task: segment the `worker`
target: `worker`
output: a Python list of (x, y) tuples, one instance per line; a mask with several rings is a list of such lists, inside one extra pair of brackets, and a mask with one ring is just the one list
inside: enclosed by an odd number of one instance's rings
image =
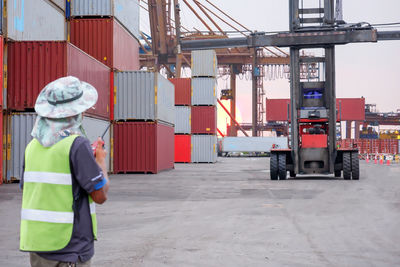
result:
[(97, 238), (97, 224), (95, 210), (95, 203), (100, 204), (106, 202), (109, 185), (105, 160), (106, 152), (102, 145), (98, 145), (94, 154), (89, 141), (85, 136), (82, 126), (83, 112), (93, 106), (97, 101), (98, 96), (95, 87), (74, 77), (70, 76), (58, 79), (50, 83), (40, 92), (35, 105), (35, 110), (38, 115), (31, 134), (34, 139), (26, 146), (24, 162), (24, 172), (21, 179), (21, 187), (23, 191), (22, 202), (20, 236), (20, 250), (30, 252), (30, 266), (90, 266), (90, 261), (94, 254), (94, 242)]

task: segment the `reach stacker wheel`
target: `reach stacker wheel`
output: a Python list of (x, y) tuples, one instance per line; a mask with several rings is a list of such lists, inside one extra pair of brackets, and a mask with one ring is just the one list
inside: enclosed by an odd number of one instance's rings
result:
[(359, 172), (359, 163), (358, 152), (352, 152), (351, 155), (351, 169), (352, 179), (355, 180), (359, 180), (360, 173)]
[(275, 153), (271, 153), (270, 156), (270, 179), (273, 180), (278, 180), (278, 155)]
[(350, 152), (347, 152), (343, 153), (343, 176), (345, 180), (350, 180), (351, 178), (351, 156)]
[(281, 180), (285, 180), (287, 177), (286, 160), (286, 154), (282, 154), (284, 153), (280, 154), (279, 155), (279, 159), (278, 161), (279, 165), (279, 169), (278, 171), (279, 175), (279, 179)]

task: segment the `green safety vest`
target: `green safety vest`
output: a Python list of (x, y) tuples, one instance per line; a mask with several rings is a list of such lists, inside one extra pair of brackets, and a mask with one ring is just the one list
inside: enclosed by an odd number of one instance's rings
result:
[[(44, 147), (34, 138), (28, 145), (25, 152), (25, 159), (24, 182), (22, 202), (20, 234), (20, 250), (25, 251), (33, 251), (40, 252), (60, 250), (67, 246), (71, 238), (73, 230), (74, 216), (73, 206), (74, 202), (72, 183), (72, 178), (70, 164), (70, 149), (75, 139), (79, 135), (72, 135), (58, 142), (50, 147)], [(95, 211), (95, 204), (89, 194), (89, 203), (92, 222), (92, 226), (94, 238), (97, 239), (97, 223)]]

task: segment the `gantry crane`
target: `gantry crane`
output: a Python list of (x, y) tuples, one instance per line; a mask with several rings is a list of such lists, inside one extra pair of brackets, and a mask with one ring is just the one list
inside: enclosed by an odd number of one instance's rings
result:
[[(340, 9), (341, 1), (337, 1), (336, 7), (337, 13), (335, 17), (335, 0), (316, 1), (315, 8), (304, 8), (301, 4), (303, 0), (289, 0), (289, 13), (290, 31), (278, 33), (256, 33), (244, 38), (238, 38), (215, 40), (180, 41), (182, 49), (215, 49), (231, 47), (247, 47), (254, 48), (267, 46), (290, 47), (290, 80), (291, 116), (291, 149), (285, 150), (272, 150), (270, 162), (270, 178), (274, 180), (287, 178), (287, 171), (292, 178), (299, 174), (333, 174), (339, 178), (343, 172), (344, 179), (359, 180), (359, 162), (357, 149), (337, 149), (336, 144), (336, 111), (335, 78), (335, 45), (362, 42), (375, 42), (383, 40), (400, 40), (400, 31), (378, 31), (366, 23), (346, 24), (342, 19)], [(324, 72), (318, 77), (306, 77), (300, 75), (301, 64), (311, 62), (322, 65)], [(318, 50), (320, 56), (312, 58), (300, 58), (300, 52), (306, 49)]]

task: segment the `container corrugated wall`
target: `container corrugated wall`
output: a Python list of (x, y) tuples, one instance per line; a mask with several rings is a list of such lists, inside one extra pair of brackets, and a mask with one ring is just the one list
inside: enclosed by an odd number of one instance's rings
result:
[(191, 136), (189, 135), (175, 135), (175, 162), (178, 163), (190, 163), (191, 161)]
[(8, 91), (7, 108), (14, 110), (22, 110), (34, 108), (37, 96), (42, 89), (49, 83), (61, 77), (72, 75), (82, 80), (91, 84), (97, 89), (99, 97), (94, 109), (89, 109), (87, 113), (92, 116), (109, 119), (110, 69), (93, 58), (69, 43), (62, 41), (48, 41), (34, 42), (26, 41), (24, 42), (8, 42)]
[(140, 35), (139, 32), (139, 18), (140, 8), (138, 0), (76, 0), (72, 0), (71, 7), (72, 5), (71, 16), (77, 16), (75, 17), (84, 16), (113, 16), (118, 19), (125, 28), (133, 35), (138, 39)]
[(217, 111), (215, 106), (192, 106), (191, 115), (191, 133), (194, 134), (216, 134), (217, 124)]
[(114, 72), (114, 120), (160, 120), (174, 125), (175, 118), (174, 105), (174, 85), (158, 73), (141, 71), (129, 71), (127, 72)]
[(190, 134), (191, 132), (191, 107), (185, 106), (176, 106), (175, 109), (175, 133), (182, 134)]
[(284, 149), (288, 149), (288, 141), (287, 137), (223, 137), (222, 140), (222, 145), (221, 152), (269, 152), (274, 144), (275, 148)]
[(191, 76), (194, 77), (216, 77), (217, 75), (217, 58), (215, 50), (195, 50), (197, 51), (192, 51), (191, 56), (191, 69), (192, 73)]
[(111, 68), (127, 71), (139, 70), (139, 42), (115, 20), (112, 18), (103, 18), (101, 19), (70, 19), (70, 38), (72, 43), (104, 64)]
[(8, 38), (19, 41), (32, 40), (38, 41), (47, 40), (66, 40), (66, 25), (64, 13), (61, 10), (45, 0), (7, 0), (7, 29), (5, 32)]
[(215, 78), (192, 78), (191, 91), (191, 97), (192, 105), (216, 105), (217, 102), (216, 97), (216, 84), (217, 82)]
[[(110, 122), (93, 118), (92, 118), (85, 116), (83, 120), (82, 125), (85, 131), (86, 135), (90, 142), (90, 143), (94, 143), (98, 138), (100, 136), (101, 136), (110, 124)], [(105, 148), (107, 152), (106, 160), (107, 168), (108, 171), (111, 171), (110, 166), (111, 140), (110, 136), (111, 129), (108, 129), (104, 136)]]
[(192, 146), (191, 161), (194, 163), (213, 163), (217, 161), (217, 150), (216, 152), (217, 136), (215, 135), (192, 135), (191, 139), (192, 141)]
[(174, 167), (174, 133), (173, 127), (159, 123), (149, 122), (118, 122), (113, 125), (113, 142), (114, 146), (113, 159), (113, 165), (114, 173), (143, 172), (157, 173), (162, 170), (170, 169)]
[(187, 106), (191, 105), (191, 79), (189, 78), (172, 78), (168, 80), (175, 85), (175, 105), (187, 105)]
[(19, 180), (21, 177), (23, 169), (23, 161), (25, 153), (25, 149), (27, 145), (32, 139), (31, 132), (33, 128), (36, 118), (36, 113), (14, 113), (7, 116), (7, 123), (8, 127), (7, 132), (7, 143), (6, 178), (5, 176), (7, 182), (11, 182), (13, 180)]

